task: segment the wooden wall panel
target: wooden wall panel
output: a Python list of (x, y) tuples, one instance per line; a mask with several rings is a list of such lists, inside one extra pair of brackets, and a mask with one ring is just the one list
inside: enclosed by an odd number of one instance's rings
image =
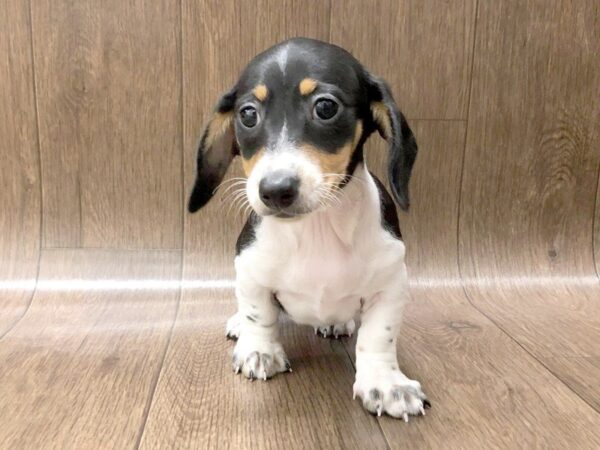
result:
[(475, 0), (401, 0), (379, 0), (366, 2), (361, 0), (332, 0), (331, 15), (331, 41), (349, 50), (373, 72), (387, 80), (394, 89), (398, 102), (409, 118), (446, 119), (465, 119), (466, 115), (475, 13)]
[(44, 210), (44, 245), (51, 247), (82, 246), (86, 247), (167, 248), (180, 247), (182, 239), (181, 121), (180, 10), (178, 3), (166, 0), (125, 2), (114, 0), (107, 2), (82, 1), (78, 2), (41, 0), (32, 2), (34, 44), (40, 123), (40, 140), (42, 157)]
[(0, 338), (4, 335), (25, 311), (31, 297), (37, 271), (40, 239), (41, 202), (35, 104), (33, 89), (33, 78), (29, 13), (27, 2), (3, 2), (0, 12), (0, 202)]
[[(220, 96), (231, 88), (246, 63), (243, 59), (240, 41), (240, 2), (222, 2), (215, 0), (184, 0), (182, 5), (183, 17), (182, 29), (183, 35), (183, 96), (185, 200), (186, 204), (195, 179), (197, 143), (209, 118)], [(236, 215), (234, 211), (228, 211), (229, 205), (223, 202), (220, 193), (208, 205), (195, 215), (191, 215), (186, 211), (184, 218), (184, 247), (190, 251), (195, 251), (201, 256), (199, 260), (204, 262), (204, 278), (222, 278), (225, 272), (231, 277), (233, 273), (233, 260), (235, 239), (243, 224), (241, 215)], [(224, 179), (240, 176), (240, 165), (236, 163)]]
[(600, 162), (600, 69), (597, 56), (600, 51), (600, 18), (597, 1), (509, 2), (481, 2), (479, 9), (471, 101), (460, 216), (460, 251), (463, 274), (469, 277), (480, 276), (580, 275), (593, 273), (592, 232), (598, 169)]
[[(406, 262), (411, 282), (428, 283), (457, 283), (459, 278), (457, 262), (457, 214), (464, 147), (465, 123), (456, 121), (420, 121), (410, 120), (410, 125), (419, 146), (419, 151), (412, 175), (410, 186), (411, 207), (408, 212), (400, 212), (400, 226), (407, 249)], [(367, 166), (387, 185), (387, 146), (375, 133), (366, 144)]]
[(330, 0), (256, 0), (248, 2), (241, 2), (241, 18), (247, 18), (251, 16), (252, 20), (242, 20), (240, 26), (241, 45), (246, 62), (262, 51), (283, 40), (298, 36), (314, 38), (325, 41), (329, 41)]

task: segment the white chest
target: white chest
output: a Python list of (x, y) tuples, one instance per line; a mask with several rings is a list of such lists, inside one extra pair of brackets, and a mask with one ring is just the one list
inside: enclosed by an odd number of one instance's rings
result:
[(328, 325), (346, 322), (355, 317), (360, 308), (361, 299), (375, 294), (403, 271), (404, 244), (394, 239), (379, 226), (377, 217), (372, 225), (367, 221), (359, 222), (349, 234), (338, 223), (332, 222), (332, 217), (324, 214), (315, 216), (301, 226), (288, 228), (280, 226), (261, 225), (257, 231), (257, 241), (253, 248), (238, 258), (235, 266), (261, 285), (270, 288), (275, 294), (286, 311), (296, 322), (311, 325)]

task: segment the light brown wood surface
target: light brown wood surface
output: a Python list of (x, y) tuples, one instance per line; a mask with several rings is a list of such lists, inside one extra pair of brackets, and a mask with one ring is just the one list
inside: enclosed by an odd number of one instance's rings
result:
[(366, 2), (359, 0), (331, 0), (331, 41), (349, 50), (376, 74), (386, 79), (395, 89), (396, 99), (408, 118), (433, 119), (466, 119), (469, 81), (475, 19), (475, 0), (416, 1), (378, 0)]
[(42, 0), (31, 2), (37, 101), (38, 101), (44, 201), (44, 246), (52, 247), (181, 248), (182, 180), (180, 11), (176, 2), (162, 0), (149, 3), (114, 0), (101, 2), (87, 0), (75, 2)]
[[(600, 6), (595, 0), (510, 1), (488, 2), (473, 0), (415, 1), (298, 0), (109, 2), (38, 1), (5, 2), (0, 9), (0, 382), (0, 449), (59, 448), (507, 448), (600, 448)], [(224, 339), (225, 320), (236, 310), (232, 287), (234, 243), (245, 219), (221, 191), (198, 215), (184, 214), (186, 197), (194, 179), (196, 143), (217, 100), (234, 82), (248, 60), (270, 45), (297, 34), (331, 41), (353, 51), (373, 72), (387, 79), (418, 140), (420, 151), (411, 182), (411, 211), (400, 213), (412, 293), (397, 351), (404, 372), (421, 381), (434, 407), (424, 416), (405, 422), (369, 416), (352, 397), (354, 340), (332, 341), (315, 337), (312, 329), (284, 322), (283, 341), (295, 371), (264, 383), (235, 377), (229, 364), (233, 343)], [(385, 182), (386, 144), (376, 135), (367, 144), (368, 165)], [(242, 176), (239, 162), (235, 160), (226, 177)]]
[(32, 65), (31, 39), (27, 4), (23, 2), (8, 2), (0, 8), (0, 339), (23, 316), (30, 302), (37, 275), (40, 241), (41, 200), (35, 101), (33, 89), (34, 77)]
[(156, 283), (177, 280), (181, 273), (181, 251), (123, 251), (74, 249), (70, 250), (44, 250), (41, 261), (40, 282), (27, 315), (0, 342), (0, 448), (129, 448), (135, 445), (141, 432), (168, 342), (180, 294), (179, 289), (156, 289), (142, 287), (149, 279)]
[(600, 286), (594, 266), (593, 232), (600, 159), (600, 70), (597, 57), (600, 51), (600, 18), (597, 4), (560, 2), (524, 4), (480, 3), (467, 139), (459, 221), (459, 252), (461, 273), (472, 303), (551, 371), (566, 380), (589, 404), (598, 405), (598, 392), (593, 386), (600, 373), (594, 365), (580, 365), (575, 357), (597, 357), (600, 350)]

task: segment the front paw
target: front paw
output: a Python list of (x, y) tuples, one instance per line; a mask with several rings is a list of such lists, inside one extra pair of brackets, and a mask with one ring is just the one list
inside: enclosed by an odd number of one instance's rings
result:
[(289, 361), (280, 343), (245, 337), (241, 337), (236, 344), (233, 354), (232, 363), (233, 369), (236, 374), (240, 372), (246, 377), (252, 380), (259, 378), (266, 380), (272, 377), (278, 373), (292, 371)]
[(361, 397), (364, 408), (373, 414), (380, 416), (384, 413), (396, 418), (401, 418), (407, 423), (409, 415), (425, 415), (425, 410), (431, 406), (422, 390), (419, 381), (410, 380), (397, 370), (375, 371), (358, 372), (353, 388), (354, 397)]

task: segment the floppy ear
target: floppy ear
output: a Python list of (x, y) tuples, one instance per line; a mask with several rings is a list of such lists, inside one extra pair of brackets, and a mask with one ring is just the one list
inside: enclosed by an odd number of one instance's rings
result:
[(188, 203), (189, 212), (195, 212), (204, 206), (212, 197), (215, 190), (221, 182), (231, 161), (238, 152), (234, 136), (234, 106), (236, 98), (236, 89), (234, 88), (220, 99), (211, 118), (204, 131), (198, 147), (197, 160), (197, 173), (194, 187)]
[(373, 76), (368, 73), (370, 106), (371, 113), (374, 124), (380, 134), (389, 143), (388, 168), (388, 177), (393, 196), (403, 210), (408, 210), (410, 204), (408, 187), (411, 173), (417, 154), (417, 145), (413, 134), (404, 116), (396, 104), (389, 88), (385, 82)]

